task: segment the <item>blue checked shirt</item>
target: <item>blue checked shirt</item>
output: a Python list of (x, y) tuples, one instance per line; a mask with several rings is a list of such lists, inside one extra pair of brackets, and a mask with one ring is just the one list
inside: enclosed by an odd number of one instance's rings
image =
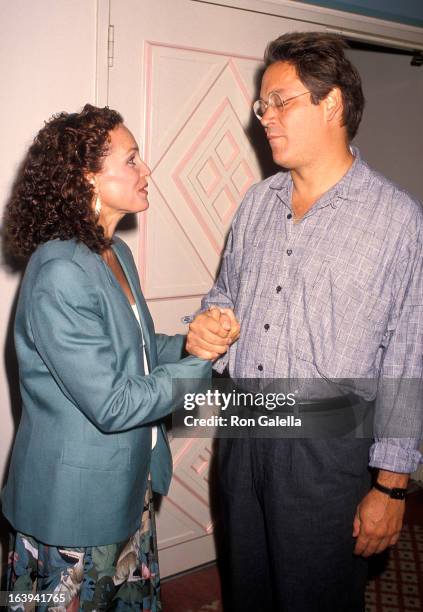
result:
[(418, 449), (423, 434), (422, 399), (407, 404), (407, 391), (400, 388), (395, 393), (384, 392), (380, 381), (422, 380), (423, 360), (423, 207), (404, 191), (370, 168), (361, 158), (357, 149), (353, 148), (355, 160), (343, 178), (320, 198), (299, 222), (294, 222), (291, 204), (293, 183), (289, 172), (281, 172), (253, 186), (246, 195), (234, 218), (217, 280), (202, 302), (203, 309), (213, 305), (233, 308), (241, 324), (241, 337), (215, 365), (220, 372), (227, 365), (233, 378), (353, 380), (353, 391), (367, 400), (376, 400), (376, 414), (389, 414), (395, 422), (406, 424), (405, 430), (411, 434), (399, 437), (376, 437), (370, 453), (370, 466), (406, 473), (416, 470), (422, 457)]

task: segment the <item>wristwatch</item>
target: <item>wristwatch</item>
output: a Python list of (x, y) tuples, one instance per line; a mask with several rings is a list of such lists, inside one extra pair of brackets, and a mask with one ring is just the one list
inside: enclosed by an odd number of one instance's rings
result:
[(375, 481), (373, 487), (379, 491), (389, 496), (390, 498), (398, 500), (404, 500), (406, 496), (407, 490), (406, 488), (390, 488), (386, 487)]

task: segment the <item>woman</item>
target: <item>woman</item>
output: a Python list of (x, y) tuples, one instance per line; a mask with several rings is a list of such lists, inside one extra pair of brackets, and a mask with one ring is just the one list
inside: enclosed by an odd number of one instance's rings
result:
[(171, 457), (164, 427), (159, 421), (173, 409), (172, 378), (206, 378), (210, 373), (210, 361), (191, 356), (182, 359), (185, 337), (156, 334), (139, 283), (137, 272), (129, 247), (113, 233), (124, 214), (142, 212), (148, 208), (147, 186), (150, 170), (141, 159), (136, 142), (117, 111), (86, 105), (81, 113), (57, 115), (41, 129), (29, 151), (22, 173), (6, 216), (7, 237), (16, 254), (31, 256), (24, 276), (16, 314), (15, 335), (23, 409), (13, 451), (8, 481), (2, 495), (2, 510), (14, 528), (9, 559), (9, 590), (32, 591), (34, 579), (39, 593), (56, 593), (50, 603), (57, 610), (112, 609), (161, 610), (152, 495), (151, 489), (166, 495), (171, 475)]

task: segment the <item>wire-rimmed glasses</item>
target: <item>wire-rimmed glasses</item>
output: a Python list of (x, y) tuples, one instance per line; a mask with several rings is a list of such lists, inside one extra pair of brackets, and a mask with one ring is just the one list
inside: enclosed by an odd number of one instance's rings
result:
[(281, 97), (277, 91), (273, 91), (269, 94), (267, 103), (265, 100), (261, 99), (256, 100), (253, 105), (253, 109), (254, 113), (260, 121), (262, 119), (269, 106), (274, 108), (283, 112), (287, 102), (311, 92), (308, 90), (299, 94), (283, 99)]

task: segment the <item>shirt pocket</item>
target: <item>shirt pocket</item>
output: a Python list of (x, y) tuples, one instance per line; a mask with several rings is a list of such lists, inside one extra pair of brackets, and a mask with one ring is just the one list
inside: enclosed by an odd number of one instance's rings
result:
[(244, 251), (242, 265), (240, 269), (240, 285), (241, 293), (244, 298), (248, 296), (252, 298), (256, 296), (265, 296), (269, 294), (269, 288), (278, 285), (278, 280), (280, 275), (281, 253), (263, 244), (252, 244)]
[(314, 363), (321, 374), (330, 377), (364, 378), (377, 377), (379, 369), (383, 345), (388, 333), (388, 323), (390, 308), (390, 301), (361, 286), (349, 275), (345, 275), (342, 270), (325, 261), (304, 301), (302, 314), (296, 336), (296, 354), (300, 359)]

